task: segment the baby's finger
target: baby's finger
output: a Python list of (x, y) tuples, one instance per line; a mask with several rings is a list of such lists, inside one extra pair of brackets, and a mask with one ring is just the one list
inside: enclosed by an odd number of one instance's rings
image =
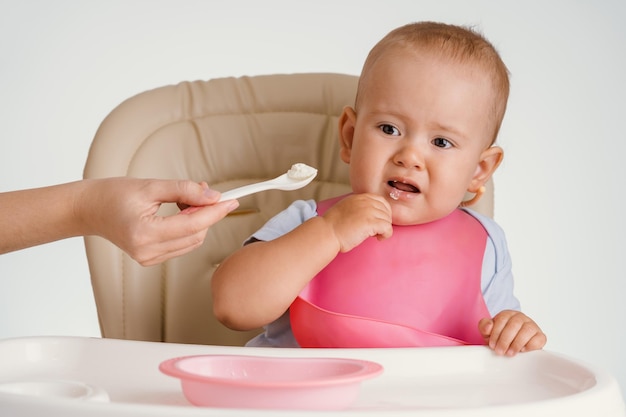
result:
[(389, 222), (383, 222), (376, 236), (379, 241), (382, 240), (386, 239), (392, 236), (393, 232), (393, 228), (391, 223)]
[(537, 328), (530, 323), (526, 322), (521, 325), (510, 345), (507, 350), (506, 353), (507, 356), (515, 356), (517, 353), (528, 350), (534, 350), (529, 348), (529, 344), (537, 334)]
[(532, 337), (521, 350), (521, 352), (526, 352), (534, 350), (538, 350), (543, 348), (547, 342), (547, 336), (540, 330), (536, 333)]
[(503, 324), (496, 321), (490, 338), (489, 345), (498, 355), (503, 355), (510, 349), (511, 345), (517, 336), (519, 331), (522, 326), (521, 322), (517, 320), (508, 320), (504, 326), (496, 332), (495, 328), (500, 324)]
[(501, 317), (497, 317), (493, 319), (489, 336), (488, 344), (490, 348), (495, 350), (501, 335), (506, 325), (507, 320)]
[(482, 337), (484, 338), (487, 343), (492, 332), (493, 326), (494, 323), (492, 319), (488, 318), (484, 318), (479, 321), (478, 327)]

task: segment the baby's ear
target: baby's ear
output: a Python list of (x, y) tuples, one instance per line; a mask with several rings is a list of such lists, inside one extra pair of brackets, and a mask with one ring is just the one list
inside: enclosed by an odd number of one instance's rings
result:
[(492, 146), (482, 152), (481, 156), (468, 190), (473, 193), (477, 192), (491, 177), (500, 164), (503, 158), (503, 149), (497, 146)]
[(356, 119), (356, 111), (351, 107), (345, 106), (339, 119), (339, 131), (340, 153), (341, 160), (346, 163), (350, 164), (352, 146), (354, 138)]

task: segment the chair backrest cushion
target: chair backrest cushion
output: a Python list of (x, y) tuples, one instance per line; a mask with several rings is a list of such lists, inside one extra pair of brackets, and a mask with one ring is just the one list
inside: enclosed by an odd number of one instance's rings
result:
[[(358, 77), (349, 75), (325, 73), (309, 73), (214, 79), (207, 81), (184, 82), (147, 91), (130, 98), (113, 110), (100, 126), (91, 146), (84, 172), (84, 178), (123, 176), (204, 180), (212, 187), (222, 191), (249, 183), (273, 178), (287, 171), (293, 163), (302, 162), (319, 169), (318, 176), (309, 186), (297, 191), (269, 191), (242, 198), (240, 208), (225, 219), (210, 228), (203, 246), (188, 254), (151, 267), (142, 267), (108, 241), (92, 236), (84, 238), (102, 337), (139, 340), (228, 345), (242, 345), (259, 331), (234, 332), (221, 325), (213, 316), (209, 282), (217, 265), (233, 251), (240, 247), (247, 237), (295, 199), (323, 199), (349, 192), (348, 167), (339, 159), (338, 134), (338, 118), (344, 106), (353, 104)], [(491, 216), (492, 196), (490, 189), (478, 210)], [(174, 214), (178, 209), (174, 204), (164, 204), (159, 211), (164, 215)]]

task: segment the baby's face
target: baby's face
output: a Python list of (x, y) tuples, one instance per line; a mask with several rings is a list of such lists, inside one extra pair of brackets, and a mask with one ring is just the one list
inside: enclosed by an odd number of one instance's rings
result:
[(353, 121), (353, 138), (342, 153), (344, 161), (349, 162), (352, 188), (355, 193), (374, 193), (385, 197), (392, 207), (394, 224), (404, 225), (429, 222), (447, 215), (459, 205), (472, 181), (480, 171), (480, 161), (484, 151), (489, 147), (494, 128), (493, 117), (494, 95), (490, 81), (486, 75), (467, 66), (434, 60), (430, 57), (404, 51), (388, 53), (374, 65), (364, 81)]

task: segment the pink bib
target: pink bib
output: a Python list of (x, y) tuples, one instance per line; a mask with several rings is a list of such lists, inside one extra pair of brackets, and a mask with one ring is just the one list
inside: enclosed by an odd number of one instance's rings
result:
[[(481, 272), (487, 234), (480, 222), (463, 210), (456, 210), (445, 218), (426, 224), (410, 226), (394, 226), (392, 238), (381, 241), (371, 237), (347, 253), (341, 253), (309, 283), (290, 307), (291, 328), (297, 341), (302, 347), (379, 347), (446, 346), (466, 344), (485, 344), (478, 330), (479, 319), (490, 316), (481, 293)], [(318, 203), (318, 213), (321, 214), (344, 196)]]

